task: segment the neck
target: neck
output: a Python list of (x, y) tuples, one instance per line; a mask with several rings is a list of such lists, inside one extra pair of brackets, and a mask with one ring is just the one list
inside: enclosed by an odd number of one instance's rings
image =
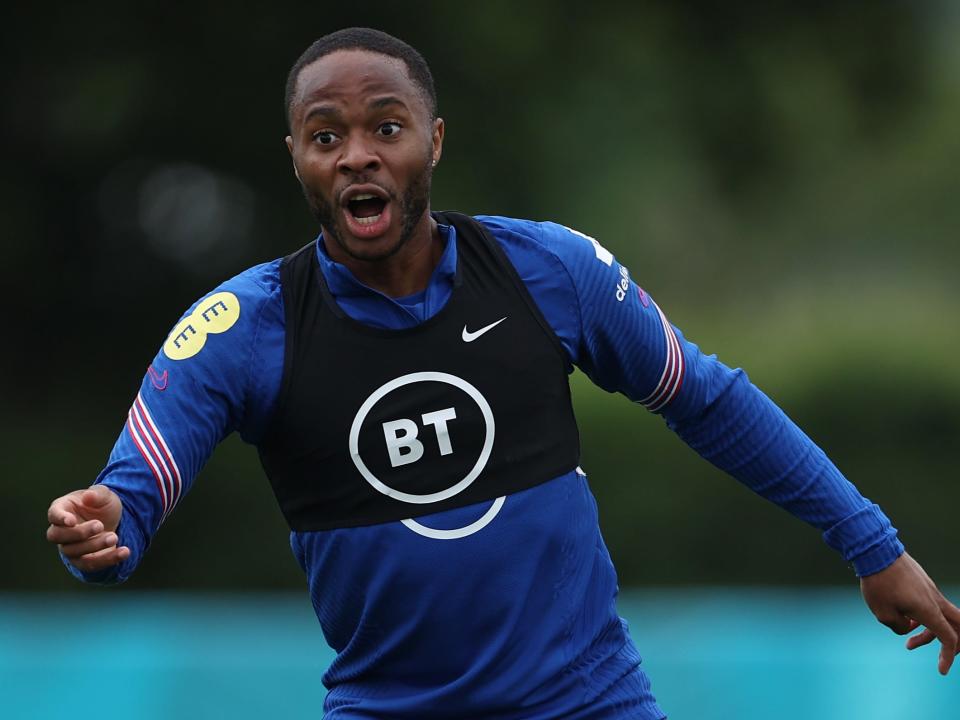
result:
[(434, 269), (439, 262), (444, 246), (437, 224), (426, 211), (423, 217), (414, 229), (410, 237), (401, 248), (387, 258), (364, 260), (349, 255), (324, 231), (323, 238), (328, 255), (334, 260), (347, 267), (360, 282), (390, 297), (402, 297), (420, 292), (426, 288)]

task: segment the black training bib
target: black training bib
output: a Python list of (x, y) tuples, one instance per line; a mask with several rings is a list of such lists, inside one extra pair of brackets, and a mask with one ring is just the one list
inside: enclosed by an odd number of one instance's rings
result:
[(261, 461), (291, 530), (312, 531), (365, 525), (405, 519), (488, 500), (537, 485), (576, 468), (579, 460), (579, 436), (570, 401), (565, 352), (501, 248), (479, 222), (458, 213), (433, 213), (436, 221), (455, 227), (458, 259), (453, 291), (442, 311), (415, 327), (398, 330), (375, 329), (352, 319), (339, 308), (326, 286), (313, 243), (283, 259), (280, 272), (286, 319), (286, 347), (280, 397), (267, 435), (259, 447)]

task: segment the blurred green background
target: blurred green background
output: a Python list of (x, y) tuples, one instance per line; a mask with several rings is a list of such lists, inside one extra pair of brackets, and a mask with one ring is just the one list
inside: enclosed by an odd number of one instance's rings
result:
[[(956, 277), (960, 248), (960, 3), (889, 1), (869, 2), (665, 3), (384, 3), (351, 10), (346, 4), (68, 3), (19, 6), (1, 28), (4, 50), (0, 198), (7, 316), (2, 369), (3, 499), (13, 545), (0, 590), (79, 590), (43, 539), (49, 500), (92, 481), (104, 463), (147, 365), (183, 309), (228, 276), (304, 245), (317, 231), (296, 184), (285, 147), (282, 93), (287, 68), (314, 38), (345, 25), (372, 25), (400, 36), (421, 50), (432, 66), (447, 130), (444, 156), (434, 180), (434, 208), (556, 220), (595, 236), (617, 255), (687, 337), (732, 366), (742, 366), (892, 518), (909, 550), (943, 583), (960, 582), (956, 553), (960, 486), (953, 462), (960, 435), (960, 290)], [(691, 453), (661, 422), (621, 397), (609, 396), (578, 375), (573, 378), (587, 470), (600, 507), (603, 530), (625, 587), (708, 584), (844, 584), (852, 588), (852, 572), (811, 529), (759, 499)], [(304, 581), (288, 549), (286, 529), (252, 450), (233, 437), (218, 451), (125, 589), (300, 590)]]
[[(618, 256), (688, 338), (749, 375), (809, 432), (856, 484), (890, 514), (906, 545), (940, 583), (957, 586), (960, 486), (953, 464), (960, 437), (960, 287), (956, 279), (960, 256), (960, 3), (943, 0), (574, 3), (569, 1), (377, 4), (105, 2), (18, 4), (1, 22), (0, 214), (7, 315), (0, 365), (3, 504), (12, 550), (0, 579), (0, 717), (100, 717), (104, 694), (129, 717), (282, 717), (319, 715), (321, 673), (330, 661), (287, 542), (287, 531), (252, 449), (231, 437), (217, 452), (127, 585), (104, 593), (70, 579), (43, 538), (49, 500), (92, 481), (104, 464), (149, 362), (182, 310), (225, 278), (301, 246), (316, 234), (284, 149), (283, 85), (288, 68), (312, 39), (341, 27), (370, 24), (418, 47), (432, 66), (448, 133), (434, 184), (434, 208), (555, 220), (593, 235)], [(862, 608), (851, 569), (812, 530), (760, 499), (695, 456), (655, 418), (626, 400), (597, 390), (578, 373), (573, 382), (587, 469), (624, 592), (620, 602), (662, 705), (675, 718), (943, 718), (956, 716), (957, 683), (936, 677), (933, 647), (910, 655)]]

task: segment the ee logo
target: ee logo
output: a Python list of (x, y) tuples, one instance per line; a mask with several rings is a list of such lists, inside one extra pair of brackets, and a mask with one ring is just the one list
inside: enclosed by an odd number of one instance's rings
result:
[(206, 298), (199, 303), (192, 313), (183, 319), (176, 325), (164, 344), (163, 351), (170, 360), (183, 360), (194, 356), (202, 350), (209, 334), (218, 334), (229, 330), (238, 320), (240, 313), (240, 302), (232, 292), (218, 292)]

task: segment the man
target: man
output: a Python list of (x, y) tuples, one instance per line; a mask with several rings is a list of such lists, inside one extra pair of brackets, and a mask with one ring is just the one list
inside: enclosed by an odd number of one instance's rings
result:
[(120, 582), (136, 568), (154, 533), (188, 490), (216, 443), (233, 430), (255, 445), (291, 530), (291, 546), (307, 577), (314, 609), (337, 657), (325, 675), (328, 718), (662, 718), (637, 652), (615, 610), (616, 577), (598, 528), (596, 508), (578, 461), (578, 440), (566, 378), (576, 364), (598, 384), (660, 413), (691, 447), (756, 491), (824, 531), (825, 540), (855, 566), (871, 611), (899, 634), (926, 625), (907, 647), (942, 641), (939, 670), (946, 674), (956, 653), (960, 614), (905, 552), (885, 515), (856, 491), (812, 442), (745, 378), (689, 344), (607, 250), (587, 235), (550, 223), (429, 212), (431, 175), (441, 156), (444, 134), (429, 68), (414, 49), (379, 31), (352, 28), (320, 38), (295, 64), (286, 83), (290, 152), (296, 177), (322, 229), (319, 239), (286, 258), (249, 269), (201, 300), (175, 326), (149, 369), (107, 466), (93, 487), (61, 496), (50, 506), (48, 534), (75, 575), (90, 582)]

